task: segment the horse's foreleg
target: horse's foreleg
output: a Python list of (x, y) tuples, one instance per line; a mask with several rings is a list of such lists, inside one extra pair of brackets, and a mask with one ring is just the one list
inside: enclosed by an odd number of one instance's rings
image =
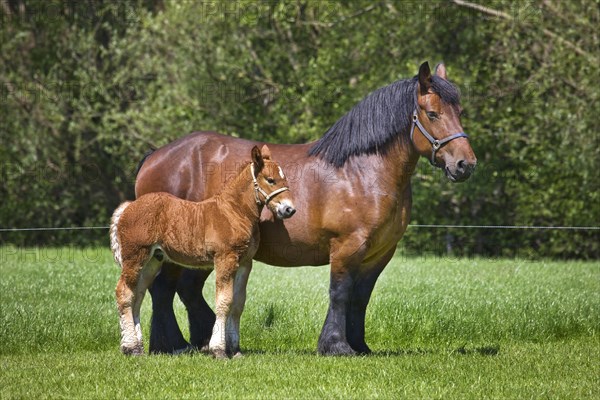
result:
[(182, 273), (177, 283), (177, 292), (185, 306), (188, 314), (189, 327), (190, 331), (190, 343), (195, 347), (207, 352), (215, 320), (215, 314), (205, 300), (202, 294), (202, 290), (206, 280), (212, 271), (210, 270), (195, 270), (185, 269)]
[[(233, 294), (233, 301), (230, 318), (231, 322), (226, 324), (228, 327), (227, 331), (228, 337), (225, 341), (231, 343), (231, 353), (236, 357), (241, 356), (240, 341), (240, 319), (245, 305), (246, 297), (246, 291), (248, 279), (252, 266), (252, 260), (242, 263), (237, 271), (234, 279)], [(230, 325), (232, 329), (228, 329)]]
[(182, 268), (173, 264), (164, 263), (161, 271), (154, 281), (149, 290), (152, 298), (152, 306), (153, 312), (151, 322), (151, 331), (149, 349), (151, 353), (175, 353), (188, 348), (189, 344), (184, 338), (178, 325), (173, 309), (173, 301), (179, 277), (180, 277)]
[(215, 310), (216, 318), (211, 338), (209, 344), (209, 351), (217, 358), (226, 358), (230, 349), (227, 342), (228, 332), (232, 327), (227, 324), (232, 309), (234, 292), (234, 282), (236, 273), (238, 266), (238, 260), (236, 256), (229, 256), (215, 257), (216, 293)]
[(346, 316), (349, 305), (350, 297), (353, 284), (353, 279), (349, 271), (333, 271), (333, 264), (330, 279), (330, 288), (329, 292), (330, 300), (327, 316), (318, 341), (318, 352), (322, 355), (353, 355), (355, 352), (347, 342), (346, 333)]
[(329, 297), (330, 301), (326, 319), (318, 341), (318, 352), (323, 355), (352, 355), (357, 354), (348, 343), (346, 332), (346, 321), (355, 280), (354, 275), (363, 258), (366, 247), (366, 240), (357, 234), (353, 237), (347, 237), (340, 241), (332, 243), (330, 258), (331, 265)]
[(357, 273), (353, 290), (351, 295), (350, 306), (348, 310), (346, 322), (346, 334), (348, 342), (355, 351), (362, 354), (367, 354), (371, 352), (365, 340), (365, 322), (366, 310), (375, 284), (379, 276), (395, 252), (395, 247), (375, 264), (368, 267), (362, 267)]

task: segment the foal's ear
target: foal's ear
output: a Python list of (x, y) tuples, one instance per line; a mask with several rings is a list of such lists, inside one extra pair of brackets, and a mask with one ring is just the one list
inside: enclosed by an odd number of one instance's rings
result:
[(270, 160), (271, 158), (271, 154), (270, 150), (266, 144), (264, 145), (263, 146), (261, 151), (262, 155), (262, 158), (265, 159)]
[(431, 73), (429, 65), (427, 61), (420, 65), (419, 72), (419, 83), (420, 91), (421, 95), (425, 95), (431, 87)]
[(447, 80), (447, 72), (444, 64), (442, 63), (438, 63), (434, 69), (434, 75), (435, 75), (445, 80)]
[(257, 174), (261, 171), (264, 166), (264, 162), (261, 153), (257, 145), (252, 148), (251, 155), (252, 163), (254, 164), (255, 174)]

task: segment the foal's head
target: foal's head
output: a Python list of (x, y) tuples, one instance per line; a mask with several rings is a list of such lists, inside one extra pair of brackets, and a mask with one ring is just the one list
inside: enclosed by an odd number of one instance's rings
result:
[(284, 219), (291, 217), (296, 211), (288, 186), (287, 180), (279, 164), (271, 159), (271, 152), (265, 144), (260, 151), (257, 146), (254, 146), (251, 153), (252, 159), (252, 169), (255, 189), (255, 193), (257, 204), (266, 205), (277, 218)]
[(417, 151), (422, 155), (428, 158), (433, 165), (444, 169), (447, 177), (454, 182), (464, 181), (470, 176), (475, 167), (477, 160), (461, 124), (460, 118), (462, 111), (458, 91), (448, 80), (444, 64), (438, 64), (433, 76), (430, 71), (429, 65), (426, 61), (420, 67), (418, 77), (417, 99), (416, 112), (413, 116), (412, 141)]

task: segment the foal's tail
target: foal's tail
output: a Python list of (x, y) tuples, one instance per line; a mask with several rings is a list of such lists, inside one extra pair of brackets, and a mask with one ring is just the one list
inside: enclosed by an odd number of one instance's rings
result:
[(110, 232), (110, 243), (112, 252), (116, 263), (122, 267), (121, 246), (117, 235), (118, 231), (118, 223), (121, 216), (124, 210), (128, 207), (131, 202), (128, 201), (121, 204), (114, 212), (111, 219)]

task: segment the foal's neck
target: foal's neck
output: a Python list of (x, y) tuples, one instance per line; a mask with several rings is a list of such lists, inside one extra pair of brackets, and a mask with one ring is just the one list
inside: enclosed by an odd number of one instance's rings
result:
[(221, 193), (217, 195), (218, 200), (229, 207), (233, 211), (241, 217), (246, 218), (252, 222), (258, 222), (262, 209), (262, 205), (257, 205), (255, 197), (252, 177), (249, 165), (242, 169), (240, 173), (226, 184)]

